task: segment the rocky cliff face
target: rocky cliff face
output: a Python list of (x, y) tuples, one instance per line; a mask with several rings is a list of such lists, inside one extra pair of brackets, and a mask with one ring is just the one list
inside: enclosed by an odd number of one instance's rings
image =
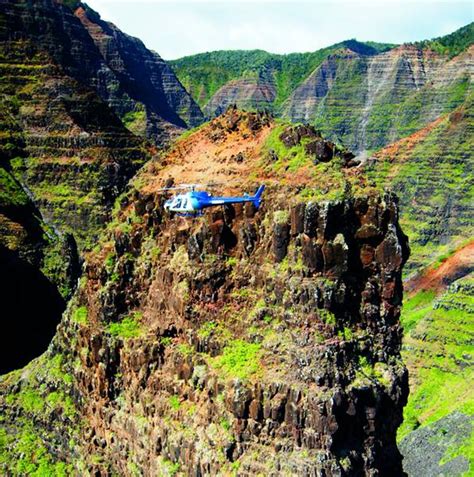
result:
[[(2, 28), (2, 80), (0, 87), (9, 120), (2, 122), (2, 129), (5, 135), (5, 148), (11, 152), (8, 166), (14, 175), (26, 188), (45, 219), (62, 233), (73, 233), (81, 246), (91, 245), (106, 221), (115, 199), (130, 178), (149, 156), (141, 140), (129, 132), (105, 103), (90, 89), (67, 75), (42, 48), (26, 39), (9, 40), (4, 37), (9, 33)], [(22, 148), (20, 152), (11, 151), (15, 144), (10, 139), (12, 130), (10, 122), (15, 124), (15, 138), (21, 140)]]
[[(217, 51), (194, 55), (176, 60), (170, 61), (171, 66), (185, 86), (210, 118), (225, 110), (223, 104), (231, 104), (232, 99), (240, 109), (245, 107), (265, 109), (276, 112), (284, 101), (288, 98), (297, 86), (303, 81), (330, 55), (342, 49), (348, 49), (357, 54), (370, 55), (390, 49), (393, 45), (370, 42), (364, 43), (353, 40), (348, 40), (314, 52), (279, 55), (260, 50), (251, 50)], [(274, 92), (270, 95), (259, 96), (250, 86), (269, 84)], [(240, 86), (237, 94), (231, 94), (238, 85)]]
[(215, 117), (225, 112), (231, 105), (237, 105), (241, 108), (246, 109), (250, 109), (265, 110), (273, 103), (276, 97), (276, 86), (273, 78), (271, 74), (260, 74), (256, 77), (250, 78), (245, 78), (228, 82), (223, 87), (218, 90), (204, 108), (204, 113), (209, 117)]
[[(293, 149), (288, 137), (308, 137), (309, 133), (295, 135), (289, 127), (283, 136), (269, 117), (232, 111), (176, 145), (162, 163), (151, 162), (120, 202), (121, 207), (96, 252), (87, 256), (86, 276), (45, 358), (48, 366), (32, 363), (20, 384), (15, 374), (2, 379), (0, 405), (3, 414), (11, 423), (2, 434), (10, 453), (2, 455), (5, 470), (19, 461), (34, 471), (40, 465), (31, 450), (14, 443), (28, 440), (43, 450), (43, 466), (49, 470), (75, 465), (78, 472), (160, 475), (181, 473), (191, 475), (318, 475), (403, 475), (395, 438), (407, 395), (407, 373), (400, 359), (401, 331), (398, 320), (402, 299), (401, 270), (408, 255), (407, 240), (399, 228), (397, 203), (394, 196), (348, 192), (338, 200), (309, 200), (304, 189), (280, 184), (269, 167), (265, 143), (279, 133), (282, 148)], [(229, 189), (240, 189), (250, 176), (256, 185), (266, 176), (267, 189), (263, 206), (257, 211), (250, 207), (229, 207), (213, 210), (192, 221), (163, 215), (163, 195), (156, 190), (171, 178), (181, 182), (180, 170), (198, 169), (205, 156), (214, 167), (209, 173), (227, 177)], [(353, 173), (335, 157), (329, 160), (336, 176)], [(326, 163), (313, 164), (312, 168), (326, 168)], [(311, 175), (302, 181), (310, 188)], [(214, 157), (212, 145), (221, 152)]]
[[(141, 140), (126, 129), (118, 118), (91, 88), (75, 79), (65, 71), (72, 63), (72, 52), (82, 51), (87, 53), (87, 45), (95, 47), (78, 34), (70, 37), (82, 47), (71, 46), (61, 34), (69, 22), (62, 20), (61, 13), (74, 19), (69, 11), (50, 2), (3, 2), (0, 6), (0, 68), (1, 72), (0, 91), (1, 100), (0, 125), (0, 291), (5, 319), (5, 332), (2, 337), (1, 373), (16, 369), (43, 352), (51, 341), (67, 300), (76, 288), (80, 273), (78, 249), (91, 248), (108, 219), (115, 199), (133, 174), (151, 155)], [(90, 66), (88, 54), (74, 60), (84, 62), (85, 69)]]
[[(52, 338), (65, 306), (64, 299), (70, 295), (77, 282), (79, 268), (78, 257), (74, 239), (68, 235), (61, 237), (47, 227), (42, 219), (41, 214), (12, 172), (11, 163), (12, 157), (25, 155), (25, 143), (18, 125), (11, 114), (10, 104), (2, 97), (0, 112), (0, 123), (9, 132), (3, 131), (0, 143), (0, 299), (2, 303), (3, 331), (1, 339), (0, 360), (0, 374), (25, 365), (32, 359), (44, 352)], [(38, 314), (42, 319), (38, 321)]]
[(147, 50), (140, 41), (123, 33), (114, 26), (101, 20), (99, 15), (88, 7), (77, 2), (75, 13), (67, 6), (53, 0), (43, 0), (38, 2), (3, 2), (1, 7), (3, 31), (2, 38), (11, 39), (25, 38), (33, 41), (37, 47), (43, 49), (68, 75), (92, 88), (133, 131), (146, 136), (158, 144), (165, 142), (185, 128), (197, 125), (202, 119), (202, 114), (196, 104), (184, 89), (164, 61), (157, 54)]
[(446, 112), (452, 110), (461, 104), (472, 87), (473, 47), (453, 59), (416, 46), (403, 46), (371, 57), (349, 53), (341, 54), (329, 58), (298, 87), (283, 107), (282, 115), (294, 121), (313, 121), (326, 134), (334, 134), (355, 151), (374, 149), (414, 132)]
[[(109, 97), (111, 87), (104, 94), (114, 110), (127, 119), (126, 113), (132, 113), (131, 118), (137, 120), (137, 114), (144, 114), (145, 135), (159, 142), (160, 137), (165, 139), (172, 125), (182, 129), (196, 126), (205, 120), (199, 107), (179, 82), (170, 67), (158, 54), (147, 49), (141, 41), (123, 33), (114, 25), (100, 19), (99, 15), (88, 7), (81, 5), (75, 10), (75, 14), (90, 34), (107, 65), (114, 73), (117, 78), (122, 89), (126, 92), (133, 102), (133, 107)], [(169, 123), (168, 127), (162, 125), (163, 120)]]

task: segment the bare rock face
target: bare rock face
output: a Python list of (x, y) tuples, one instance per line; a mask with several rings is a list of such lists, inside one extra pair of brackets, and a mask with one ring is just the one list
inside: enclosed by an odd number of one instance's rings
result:
[(220, 88), (206, 105), (204, 111), (207, 117), (212, 117), (217, 116), (226, 111), (229, 106), (236, 104), (241, 108), (263, 110), (268, 109), (276, 97), (276, 89), (273, 78), (271, 74), (261, 74), (254, 78), (245, 78), (231, 81)]
[(324, 99), (333, 86), (339, 68), (347, 62), (357, 61), (362, 56), (349, 50), (346, 50), (339, 53), (331, 55), (295, 90), (287, 102), (283, 107), (283, 115), (290, 118), (294, 121), (308, 121), (314, 119), (314, 115), (319, 103)]
[[(156, 53), (147, 49), (141, 41), (123, 33), (115, 25), (101, 20), (98, 14), (86, 6), (81, 6), (76, 9), (75, 13), (89, 33), (100, 52), (107, 65), (114, 73), (123, 89), (136, 104), (136, 109), (140, 105), (144, 105), (147, 118), (146, 130), (147, 136), (152, 138), (159, 137), (160, 126), (157, 122), (157, 117), (181, 128), (195, 127), (204, 120), (201, 110), (177, 79), (172, 70), (162, 58)], [(122, 116), (131, 110), (127, 105), (115, 104), (111, 97), (111, 105)], [(110, 87), (103, 94), (109, 99)]]

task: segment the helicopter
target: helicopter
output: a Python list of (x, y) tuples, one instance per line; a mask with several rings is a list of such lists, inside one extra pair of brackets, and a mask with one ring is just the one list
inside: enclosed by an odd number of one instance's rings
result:
[(191, 189), (188, 192), (176, 195), (165, 202), (164, 207), (166, 211), (175, 213), (179, 215), (188, 216), (194, 216), (202, 214), (203, 209), (210, 207), (228, 204), (242, 203), (251, 202), (257, 209), (260, 206), (265, 185), (260, 185), (255, 194), (252, 196), (246, 193), (242, 196), (238, 197), (232, 197), (214, 196), (210, 193), (206, 191), (197, 191), (196, 188), (202, 186), (199, 184), (184, 184), (180, 186), (162, 189), (163, 191), (185, 189)]

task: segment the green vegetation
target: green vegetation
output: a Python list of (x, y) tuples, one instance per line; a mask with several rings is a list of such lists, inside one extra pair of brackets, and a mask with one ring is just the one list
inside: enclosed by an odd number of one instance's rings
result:
[[(459, 444), (452, 445), (450, 448), (448, 448), (440, 463), (442, 465), (460, 456), (465, 457), (469, 462), (470, 470), (462, 475), (468, 477), (474, 474), (474, 427), (472, 427), (471, 433)], [(470, 409), (472, 410), (466, 414), (474, 417), (474, 409)]]
[(200, 328), (197, 333), (198, 337), (203, 338), (208, 338), (216, 329), (218, 325), (213, 321), (208, 321), (210, 322), (205, 322)]
[[(261, 164), (266, 173), (277, 174), (282, 184), (294, 184), (294, 177), (291, 173), (300, 173), (312, 181), (314, 186), (310, 188), (304, 188), (299, 192), (300, 197), (306, 200), (329, 201), (335, 201), (343, 199), (349, 193), (350, 189), (344, 169), (344, 162), (341, 156), (343, 148), (335, 144), (334, 157), (328, 162), (315, 163), (315, 158), (305, 150), (305, 145), (315, 139), (307, 138), (302, 138), (301, 142), (295, 146), (288, 147), (281, 141), (280, 136), (289, 127), (287, 122), (279, 121), (267, 137), (263, 149), (263, 157)], [(277, 211), (275, 220), (286, 217)]]
[(88, 313), (88, 309), (84, 306), (82, 306), (75, 309), (72, 316), (73, 320), (79, 324), (84, 325), (87, 323)]
[(8, 172), (0, 166), (0, 207), (27, 206), (30, 202), (28, 197), (26, 193), (12, 174)]
[(290, 215), (289, 217), (289, 212), (286, 210), (279, 210), (274, 212), (274, 223), (279, 224), (285, 224), (289, 223)]
[(146, 132), (146, 121), (147, 119), (145, 110), (132, 111), (127, 113), (122, 117), (122, 121), (125, 127), (135, 134), (141, 136), (145, 136)]
[(258, 373), (260, 366), (259, 361), (261, 350), (261, 345), (256, 343), (249, 343), (242, 340), (231, 340), (224, 348), (222, 354), (214, 358), (210, 358), (209, 362), (214, 369), (218, 371), (219, 377), (225, 380), (238, 378), (243, 380), (247, 380)]
[(172, 409), (176, 411), (180, 409), (181, 405), (179, 397), (180, 396), (174, 395), (169, 398), (169, 403)]
[(72, 466), (63, 462), (58, 462), (49, 451), (43, 440), (38, 434), (31, 424), (26, 424), (21, 432), (15, 435), (7, 434), (5, 430), (0, 427), (0, 468), (5, 469), (9, 469), (16, 475), (27, 475), (33, 477), (65, 477), (73, 474)]
[(294, 172), (304, 166), (312, 166), (313, 164), (312, 158), (306, 154), (304, 146), (311, 140), (307, 138), (303, 138), (300, 144), (289, 148), (280, 140), (280, 136), (288, 126), (288, 123), (284, 123), (282, 122), (275, 127), (268, 136), (264, 146), (264, 150), (277, 156), (277, 160), (271, 163), (271, 169), (276, 172), (281, 172), (284, 170)]
[(474, 22), (473, 22), (465, 26), (448, 35), (415, 43), (418, 46), (425, 48), (429, 48), (441, 54), (448, 55), (449, 57), (453, 57), (459, 54), (468, 48), (472, 44), (474, 43)]
[[(411, 392), (408, 403), (404, 411), (404, 422), (397, 436), (401, 439), (414, 429), (434, 422), (456, 410), (474, 416), (474, 397), (472, 393), (474, 386), (474, 374), (472, 364), (474, 353), (474, 334), (472, 327), (474, 316), (474, 279), (472, 275), (457, 281), (440, 297), (435, 301), (428, 303), (430, 295), (425, 292), (420, 293), (408, 302), (409, 306), (408, 311), (404, 311), (403, 320), (411, 320), (410, 332), (406, 335), (403, 353), (403, 358), (412, 371), (411, 384)], [(425, 310), (414, 321), (409, 317), (417, 310)]]
[(359, 356), (359, 360), (358, 367), (353, 385), (356, 387), (363, 385), (368, 381), (372, 382), (376, 382), (381, 385), (386, 387), (390, 385), (391, 379), (386, 375), (388, 367), (385, 363), (379, 362), (373, 364), (369, 362), (365, 356)]
[(0, 467), (2, 475), (24, 475), (40, 477), (53, 476), (68, 476), (74, 474), (72, 465), (61, 461), (56, 450), (60, 445), (64, 447), (64, 438), (69, 436), (69, 445), (72, 452), (77, 434), (80, 433), (80, 424), (75, 403), (70, 394), (72, 378), (64, 369), (64, 357), (60, 354), (46, 354), (33, 361), (25, 369), (2, 376), (3, 391), (0, 395), (0, 404), (2, 411), (0, 418)]
[(163, 468), (164, 473), (163, 475), (167, 477), (172, 477), (176, 476), (180, 469), (180, 464), (178, 463), (174, 463), (170, 461), (165, 459), (164, 461), (163, 459), (163, 464), (164, 470)]
[(406, 267), (407, 271), (424, 268), (466, 240), (474, 235), (474, 227), (469, 215), (469, 204), (474, 203), (474, 173), (472, 157), (473, 138), (465, 133), (472, 128), (472, 117), (468, 111), (472, 108), (473, 97), (471, 93), (465, 104), (450, 115), (445, 117), (423, 137), (409, 147), (402, 143), (394, 161), (393, 154), (381, 156), (366, 172), (370, 181), (375, 182), (381, 190), (391, 188), (400, 196), (401, 226), (410, 239), (411, 257)]
[(128, 316), (124, 318), (119, 322), (108, 324), (107, 330), (111, 335), (117, 338), (127, 339), (134, 338), (138, 337), (142, 335), (144, 331), (140, 323), (141, 317), (141, 313), (136, 312), (132, 316)]
[(237, 265), (238, 261), (236, 257), (231, 257), (233, 256), (226, 258), (226, 265), (229, 267), (235, 267)]
[(194, 348), (190, 345), (186, 343), (182, 343), (177, 346), (177, 348), (178, 352), (184, 356), (191, 356), (193, 353), (194, 355)]
[(416, 326), (419, 320), (420, 320), (426, 316), (427, 312), (431, 310), (434, 300), (436, 295), (434, 291), (425, 291), (421, 290), (415, 295), (408, 299), (404, 300), (401, 317), (401, 321), (405, 333), (407, 333)]
[(350, 48), (363, 54), (372, 54), (389, 49), (395, 45), (373, 43), (375, 42), (362, 43), (355, 40), (350, 40), (310, 53), (293, 53), (285, 55), (272, 54), (262, 50), (254, 50), (218, 51), (190, 56), (169, 62), (179, 79), (201, 107), (205, 106), (211, 97), (225, 84), (232, 80), (246, 78), (275, 82), (277, 95), (274, 104), (275, 109), (281, 105), (298, 85), (318, 66), (330, 55), (343, 48)]

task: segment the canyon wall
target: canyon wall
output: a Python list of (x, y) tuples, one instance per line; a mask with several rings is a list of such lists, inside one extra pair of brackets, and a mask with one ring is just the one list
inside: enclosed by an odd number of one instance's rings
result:
[[(289, 137), (296, 137), (291, 126), (282, 135), (272, 120), (264, 115), (240, 113), (234, 110), (177, 144), (163, 162), (150, 161), (120, 200), (120, 207), (97, 248), (86, 256), (85, 275), (47, 353), (22, 372), (6, 376), (1, 382), (0, 407), (9, 424), (3, 438), (10, 451), (3, 459), (5, 470), (20, 464), (38, 468), (36, 457), (14, 442), (28, 440), (44, 451), (44, 468), (62, 468), (101, 475), (164, 475), (180, 473), (191, 475), (256, 475), (404, 475), (395, 438), (408, 392), (408, 375), (400, 357), (401, 333), (399, 318), (402, 300), (401, 270), (408, 256), (407, 239), (399, 228), (397, 198), (361, 190), (348, 191), (338, 200), (307, 199), (301, 188), (278, 184), (278, 178), (266, 170), (265, 141), (275, 132), (290, 155)], [(242, 188), (250, 175), (257, 186), (264, 174), (268, 177), (262, 208), (236, 206), (212, 210), (195, 220), (163, 215), (164, 195), (157, 190), (169, 179), (180, 180), (189, 169), (199, 169), (202, 159), (209, 154), (210, 171), (228, 176), (228, 187)], [(347, 164), (334, 157), (329, 160), (336, 176), (350, 173)], [(330, 167), (321, 161), (316, 168)], [(213, 156), (213, 147), (222, 152)]]

